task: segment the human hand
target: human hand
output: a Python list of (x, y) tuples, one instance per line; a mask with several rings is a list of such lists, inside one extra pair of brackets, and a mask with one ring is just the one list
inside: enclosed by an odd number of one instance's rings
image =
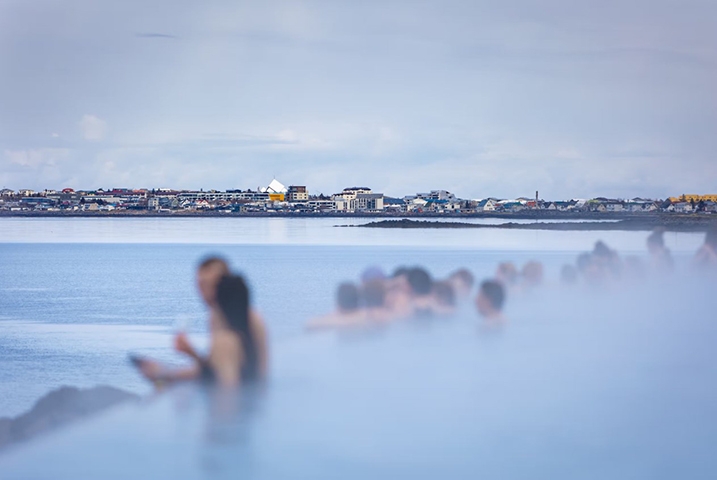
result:
[(179, 352), (184, 353), (192, 357), (196, 357), (196, 354), (188, 339), (187, 335), (184, 333), (178, 333), (174, 339), (174, 346), (175, 350)]
[(163, 371), (163, 368), (160, 363), (150, 360), (142, 360), (138, 365), (139, 371), (148, 379), (152, 381), (156, 381), (160, 379)]

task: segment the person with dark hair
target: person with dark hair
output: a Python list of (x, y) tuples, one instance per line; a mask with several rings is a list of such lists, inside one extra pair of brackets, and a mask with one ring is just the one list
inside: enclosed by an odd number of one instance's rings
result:
[(217, 303), (223, 314), (225, 322), (224, 327), (213, 336), (212, 348), (208, 357), (199, 361), (202, 379), (217, 382), (226, 386), (235, 386), (241, 383), (253, 382), (265, 378), (267, 367), (267, 354), (266, 337), (263, 323), (256, 316), (252, 316), (249, 290), (243, 278), (237, 275), (226, 275), (217, 284)]
[(361, 292), (361, 302), (367, 323), (374, 322), (387, 322), (390, 318), (390, 314), (386, 307), (386, 287), (383, 281), (378, 279), (367, 282), (363, 286)]
[(346, 282), (339, 285), (336, 295), (337, 310), (341, 313), (348, 314), (356, 312), (359, 308), (359, 291), (356, 284)]
[(717, 268), (717, 227), (714, 227), (706, 233), (704, 243), (697, 252), (693, 260), (693, 266), (700, 269), (713, 269)]
[(655, 270), (661, 273), (669, 273), (674, 271), (674, 262), (669, 250), (665, 245), (664, 238), (664, 228), (656, 228), (648, 237), (646, 243), (652, 266)]
[(185, 333), (179, 333), (175, 338), (175, 349), (189, 356), (195, 361), (192, 366), (185, 368), (169, 368), (149, 359), (138, 359), (137, 364), (140, 370), (148, 379), (159, 382), (172, 382), (202, 379), (211, 379), (224, 386), (235, 386), (242, 382), (266, 377), (268, 367), (268, 351), (267, 338), (263, 320), (256, 311), (250, 308), (249, 293), (243, 278), (228, 274), (229, 270), (225, 261), (216, 257), (212, 257), (200, 263), (197, 274), (197, 284), (201, 295), (210, 310), (210, 346), (209, 353), (205, 358), (197, 353), (190, 343)]
[(311, 320), (306, 326), (306, 330), (317, 330), (338, 327), (355, 324), (364, 320), (364, 313), (360, 307), (360, 289), (354, 284), (349, 282), (345, 282), (339, 285), (336, 294), (336, 310), (328, 315)]
[(599, 272), (599, 276), (604, 280), (619, 280), (622, 272), (622, 263), (617, 252), (608, 247), (602, 240), (598, 240), (595, 245), (591, 256), (592, 264)]
[(455, 297), (462, 300), (468, 298), (473, 288), (475, 281), (473, 274), (469, 270), (462, 268), (450, 274), (447, 280), (452, 287)]
[(435, 298), (435, 308), (436, 312), (443, 316), (449, 316), (455, 313), (457, 302), (455, 290), (452, 284), (448, 281), (444, 281), (440, 282), (436, 282), (433, 287), (433, 294)]
[(505, 320), (502, 314), (502, 311), (505, 300), (505, 290), (503, 286), (500, 282), (493, 280), (485, 280), (481, 285), (478, 294), (475, 299), (475, 303), (478, 313), (485, 319), (486, 323), (496, 325), (503, 324)]
[(432, 295), (433, 287), (433, 281), (429, 273), (424, 269), (420, 267), (414, 267), (408, 271), (406, 276), (408, 284), (410, 288), (411, 296), (411, 302), (413, 309), (412, 316), (416, 318), (431, 318), (434, 314), (434, 299)]

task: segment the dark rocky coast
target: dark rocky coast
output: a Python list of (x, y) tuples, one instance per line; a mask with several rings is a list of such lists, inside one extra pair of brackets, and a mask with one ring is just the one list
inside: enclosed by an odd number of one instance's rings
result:
[(100, 386), (88, 389), (80, 389), (73, 387), (64, 386), (50, 392), (36, 402), (33, 408), (27, 412), (14, 418), (0, 418), (0, 450), (16, 443), (29, 440), (82, 419), (99, 413), (121, 403), (139, 400), (139, 396), (135, 394), (109, 386)]
[[(451, 222), (403, 219), (397, 220), (382, 220), (349, 227), (368, 228), (405, 228), (424, 229), (428, 228), (451, 229), (487, 229), (542, 230), (565, 231), (650, 231), (656, 228), (663, 228), (667, 231), (684, 232), (704, 232), (717, 228), (717, 215), (651, 215), (649, 216), (632, 217), (614, 221), (600, 221), (546, 222), (520, 223), (511, 222), (496, 224), (481, 224), (462, 222)], [(349, 225), (336, 225), (347, 227)]]

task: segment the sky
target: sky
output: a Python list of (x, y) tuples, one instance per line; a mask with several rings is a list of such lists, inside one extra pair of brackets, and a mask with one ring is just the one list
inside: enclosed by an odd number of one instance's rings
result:
[(534, 196), (537, 189), (541, 198), (642, 197), (662, 198), (683, 193), (717, 193), (717, 2), (709, 0), (644, 0), (362, 1), (190, 1), (180, 0), (101, 2), (82, 0), (0, 0), (0, 188), (60, 189), (131, 188), (227, 189), (264, 187), (275, 177), (286, 185), (306, 185), (311, 193), (331, 194), (350, 186), (365, 186), (394, 197), (441, 188), (465, 198)]

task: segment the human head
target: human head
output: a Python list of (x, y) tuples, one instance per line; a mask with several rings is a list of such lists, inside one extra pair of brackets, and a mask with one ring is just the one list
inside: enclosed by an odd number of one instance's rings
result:
[(416, 267), (409, 270), (407, 274), (407, 280), (413, 295), (419, 297), (430, 295), (433, 282), (429, 273), (424, 268)]
[(647, 238), (647, 245), (648, 251), (652, 254), (658, 253), (665, 249), (664, 236), (664, 229), (660, 228), (656, 228)]
[(372, 266), (367, 268), (362, 272), (361, 277), (361, 283), (367, 283), (376, 280), (381, 280), (385, 279), (385, 275), (383, 271), (380, 267)]
[(593, 255), (598, 258), (610, 258), (615, 254), (603, 241), (599, 240), (594, 246)]
[(505, 299), (505, 291), (503, 286), (500, 282), (493, 280), (485, 280), (481, 285), (475, 301), (478, 312), (483, 316), (487, 318), (494, 318), (500, 315)]
[(448, 278), (448, 281), (453, 288), (455, 294), (461, 297), (465, 297), (470, 294), (471, 291), (475, 282), (473, 274), (465, 268), (462, 268), (452, 273)]
[(227, 262), (220, 257), (215, 256), (211, 256), (204, 259), (199, 263), (196, 274), (197, 282), (197, 286), (201, 296), (205, 303), (210, 306), (214, 306), (216, 302), (216, 293), (217, 285), (222, 277), (229, 274), (229, 268)]
[(249, 291), (245, 281), (241, 276), (229, 274), (221, 277), (216, 286), (216, 301), (223, 314), (228, 327), (235, 332), (245, 335), (249, 328), (249, 301), (250, 303)]
[(497, 280), (507, 286), (514, 285), (518, 278), (518, 273), (517, 269), (513, 263), (509, 262), (501, 262), (498, 266), (495, 276)]
[(456, 306), (456, 296), (454, 288), (447, 280), (443, 282), (436, 282), (433, 287), (433, 292), (437, 302), (440, 306), (445, 307), (452, 308)]
[(524, 266), (522, 270), (521, 274), (525, 283), (530, 286), (537, 286), (542, 283), (544, 274), (543, 270), (543, 266), (540, 262), (534, 261), (528, 261)]
[(338, 310), (345, 313), (356, 311), (359, 306), (359, 291), (355, 284), (346, 282), (339, 285), (336, 294), (336, 299)]
[(380, 308), (385, 306), (386, 289), (382, 280), (373, 280), (364, 284), (361, 292), (362, 302), (363, 306), (367, 308)]

